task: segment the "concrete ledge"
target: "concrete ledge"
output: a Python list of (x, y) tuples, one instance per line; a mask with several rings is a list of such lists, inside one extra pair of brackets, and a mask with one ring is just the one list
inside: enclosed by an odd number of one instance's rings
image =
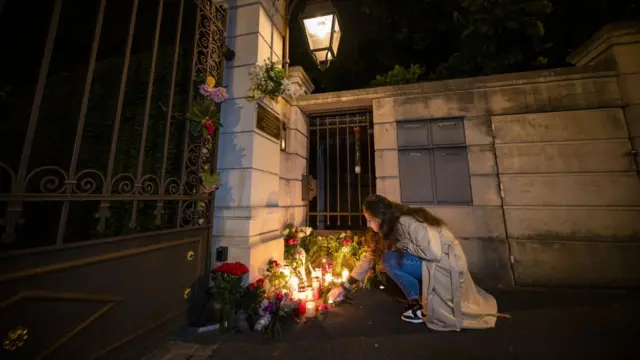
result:
[(492, 116), (496, 144), (511, 143), (524, 143), (558, 141), (602, 140), (609, 139), (624, 139), (628, 138), (623, 110), (618, 108), (568, 111), (532, 114)]
[(486, 286), (492, 287), (507, 288), (513, 287), (513, 277), (510, 265), (508, 244), (506, 240), (486, 239), (474, 239), (460, 238), (459, 240), (467, 258), (469, 269), (474, 280)]
[(299, 97), (293, 104), (299, 106), (305, 113), (310, 114), (351, 109), (374, 108), (374, 99), (410, 96), (415, 95), (480, 90), (503, 87), (551, 83), (608, 77), (615, 77), (616, 71), (595, 72), (593, 68), (585, 67), (583, 68), (565, 68), (518, 73), (441, 81), (397, 86), (393, 86), (308, 95)]
[(532, 239), (541, 241), (550, 240), (560, 240), (614, 242), (627, 241), (640, 243), (640, 207), (634, 208), (611, 208), (603, 207), (599, 208), (553, 207), (505, 207), (505, 214), (509, 239)]
[(595, 62), (608, 50), (615, 45), (626, 44), (632, 42), (640, 42), (640, 24), (633, 22), (624, 22), (606, 25), (578, 49), (568, 56), (567, 61), (578, 66), (582, 66), (589, 65)]
[(548, 173), (608, 172), (628, 172), (635, 171), (635, 167), (629, 157), (630, 145), (628, 139), (624, 140), (571, 142), (557, 143), (539, 143), (508, 145), (496, 145), (497, 158), (501, 174)]
[(500, 206), (463, 206), (441, 205), (430, 205), (426, 204), (421, 206), (432, 212), (446, 222), (456, 237), (463, 238), (477, 238), (506, 239), (502, 210)]
[(640, 206), (640, 184), (636, 173), (584, 173), (580, 174), (553, 174), (501, 175), (505, 197), (504, 205), (534, 205), (541, 206), (545, 205), (568, 206)]
[(521, 286), (584, 286), (617, 287), (640, 286), (640, 243), (594, 243), (524, 240), (510, 240), (515, 261), (514, 265), (516, 285)]

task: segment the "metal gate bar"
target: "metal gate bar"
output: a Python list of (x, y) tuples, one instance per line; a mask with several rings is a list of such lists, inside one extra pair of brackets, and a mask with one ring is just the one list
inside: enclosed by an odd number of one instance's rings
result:
[[(217, 136), (193, 136), (185, 125), (182, 147), (182, 163), (179, 171), (169, 171), (172, 124), (188, 121), (183, 117), (187, 103), (176, 100), (181, 94), (176, 87), (179, 64), (187, 66), (180, 54), (184, 16), (189, 13), (197, 16), (194, 27), (193, 56), (189, 59), (191, 84), (188, 88), (190, 100), (195, 94), (193, 88), (208, 75), (212, 76), (221, 84), (226, 9), (208, 0), (179, 0), (174, 3), (176, 12), (166, 12), (167, 0), (157, 0), (150, 2), (156, 11), (151, 15), (155, 23), (148, 50), (149, 62), (145, 97), (140, 104), (140, 127), (137, 148), (137, 163), (119, 167), (118, 155), (126, 145), (119, 143), (129, 90), (127, 81), (132, 75), (130, 68), (135, 35), (140, 29), (139, 21), (142, 15), (140, 0), (131, 0), (130, 4), (121, 5), (103, 0), (95, 0), (96, 16), (82, 79), (81, 91), (78, 100), (78, 116), (73, 135), (69, 133), (69, 155), (67, 164), (42, 163), (41, 155), (31, 151), (40, 146), (36, 132), (42, 117), (43, 99), (48, 96), (47, 87), (58, 73), (51, 75), (52, 59), (64, 30), (62, 22), (64, 6), (71, 6), (62, 0), (54, 1), (37, 78), (34, 82), (31, 103), (22, 143), (15, 146), (21, 150), (20, 156), (13, 165), (9, 156), (0, 160), (0, 176), (5, 184), (0, 193), (0, 244), (16, 244), (18, 227), (26, 225), (23, 219), (25, 203), (59, 202), (55, 228), (51, 228), (52, 243), (59, 247), (67, 243), (73, 205), (88, 201), (97, 201), (96, 222), (96, 235), (103, 238), (107, 221), (111, 216), (113, 202), (130, 202), (129, 227), (136, 228), (139, 219), (138, 208), (146, 201), (155, 201), (155, 224), (165, 226), (163, 218), (165, 203), (175, 201), (178, 213), (173, 226), (180, 228), (208, 227), (212, 220), (212, 195), (201, 193), (199, 182), (199, 171), (215, 169)], [(114, 86), (112, 127), (111, 138), (98, 145), (105, 147), (104, 169), (86, 168), (81, 162), (82, 148), (91, 142), (86, 139), (87, 126), (96, 126), (89, 113), (96, 84), (98, 55), (104, 39), (109, 6), (126, 6), (132, 13), (126, 17), (130, 25), (120, 33), (127, 40), (123, 50), (118, 84)], [(170, 62), (166, 87), (168, 93), (167, 106), (160, 105), (164, 111), (162, 140), (157, 139), (157, 169), (151, 173), (146, 169), (147, 158), (154, 155), (148, 148), (152, 116), (156, 124), (160, 121), (153, 97), (158, 89), (156, 82), (160, 47), (161, 29), (166, 20), (176, 29), (172, 35)], [(185, 76), (181, 75), (180, 90), (185, 91)], [(17, 247), (30, 248), (34, 246), (23, 242)], [(62, 159), (66, 154), (62, 153), (52, 159)], [(187, 5), (191, 5), (191, 13), (185, 11)], [(28, 218), (26, 226), (34, 226)], [(83, 242), (90, 239), (72, 239)], [(140, 229), (135, 231), (154, 232)]]
[[(355, 112), (330, 114), (310, 117), (309, 174), (317, 180), (317, 196), (309, 201), (307, 216), (307, 224), (317, 229), (362, 229), (365, 224), (361, 210), (361, 205), (364, 197), (375, 192), (375, 166), (371, 154), (373, 150), (372, 112), (368, 111), (359, 111)], [(361, 164), (356, 164), (356, 141), (355, 128), (360, 131), (360, 140), (359, 144)], [(359, 174), (355, 173), (355, 165), (360, 165), (361, 169)]]

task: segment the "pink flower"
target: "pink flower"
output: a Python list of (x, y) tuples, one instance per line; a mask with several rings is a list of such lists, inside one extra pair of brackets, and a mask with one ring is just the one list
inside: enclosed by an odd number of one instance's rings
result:
[(350, 240), (352, 239), (346, 238), (343, 240), (343, 244), (346, 245), (350, 245), (352, 241)]
[(282, 301), (284, 298), (284, 297), (283, 293), (279, 292), (276, 296), (276, 297), (278, 301)]

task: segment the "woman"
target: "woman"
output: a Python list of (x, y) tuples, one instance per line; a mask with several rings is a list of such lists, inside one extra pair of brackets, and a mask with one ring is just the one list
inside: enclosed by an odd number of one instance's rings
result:
[(365, 243), (369, 249), (352, 271), (346, 283), (332, 290), (329, 294), (329, 299), (340, 301), (355, 283), (363, 280), (376, 259), (382, 262), (386, 272), (400, 287), (410, 302), (409, 309), (401, 315), (402, 320), (413, 323), (425, 322), (429, 328), (442, 331), (466, 329), (481, 329), (494, 327), (498, 315), (496, 299), (475, 285), (468, 270), (467, 261), (459, 242), (448, 229), (443, 221), (423, 208), (410, 207), (395, 203), (379, 195), (371, 195), (364, 201), (363, 210), (370, 230), (365, 237)]

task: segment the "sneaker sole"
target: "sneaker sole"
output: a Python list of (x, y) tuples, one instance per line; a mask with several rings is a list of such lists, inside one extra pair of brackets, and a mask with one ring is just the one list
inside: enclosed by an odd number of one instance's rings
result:
[(424, 321), (421, 319), (412, 319), (406, 318), (403, 316), (401, 316), (401, 320), (405, 321), (406, 322), (417, 324), (421, 323)]

